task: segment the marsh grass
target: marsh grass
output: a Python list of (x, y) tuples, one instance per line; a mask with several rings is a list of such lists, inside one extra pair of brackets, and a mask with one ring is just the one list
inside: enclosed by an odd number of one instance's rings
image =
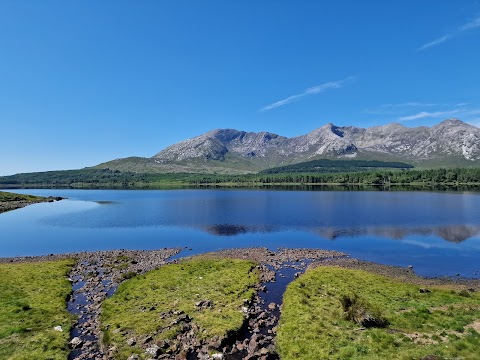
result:
[[(25, 263), (0, 263), (0, 359), (66, 359), (68, 352), (68, 341), (72, 318), (66, 308), (66, 300), (71, 291), (71, 286), (66, 277), (74, 263), (73, 259), (60, 261)], [(62, 326), (63, 332), (54, 331), (54, 326)]]
[[(165, 340), (169, 341), (171, 346), (174, 346), (176, 337), (182, 330), (182, 322), (176, 323), (183, 316), (187, 315), (198, 329), (195, 335), (198, 339), (211, 339), (217, 336), (221, 339), (227, 337), (242, 328), (244, 318), (241, 308), (245, 299), (251, 299), (255, 292), (255, 286), (260, 280), (253, 262), (240, 260), (196, 258), (176, 264), (167, 265), (143, 275), (136, 276), (120, 285), (115, 295), (104, 302), (101, 319), (103, 334), (103, 342), (108, 348), (114, 345), (117, 349), (115, 359), (125, 359), (135, 353), (144, 356), (144, 351), (138, 346), (128, 346), (127, 341), (133, 337), (139, 343), (150, 335), (153, 339), (151, 343), (158, 343)], [(194, 305), (204, 301), (209, 301), (209, 305), (204, 307)]]
[[(428, 355), (435, 355), (439, 358), (478, 359), (480, 344), (480, 335), (470, 325), (480, 318), (480, 297), (478, 293), (473, 293), (431, 288), (431, 292), (421, 292), (418, 286), (398, 282), (388, 278), (358, 270), (353, 270), (331, 267), (321, 267), (310, 271), (289, 285), (285, 294), (277, 340), (278, 351), (282, 359), (421, 359)], [(381, 321), (373, 326), (365, 326), (361, 320), (366, 313)]]

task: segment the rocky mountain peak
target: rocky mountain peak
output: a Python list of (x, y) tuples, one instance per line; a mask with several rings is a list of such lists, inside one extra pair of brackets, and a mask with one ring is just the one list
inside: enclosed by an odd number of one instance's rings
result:
[(436, 162), (445, 160), (452, 161), (480, 162), (480, 129), (453, 117), (431, 127), (424, 126), (412, 128), (396, 123), (366, 128), (351, 126), (337, 126), (332, 123), (328, 123), (304, 135), (288, 138), (269, 132), (248, 132), (231, 129), (217, 129), (173, 145), (161, 151), (153, 157), (157, 163), (191, 161), (195, 160), (226, 162), (230, 161), (251, 163), (262, 167), (280, 165), (305, 161), (321, 158), (349, 158), (390, 160), (417, 163), (432, 161)]

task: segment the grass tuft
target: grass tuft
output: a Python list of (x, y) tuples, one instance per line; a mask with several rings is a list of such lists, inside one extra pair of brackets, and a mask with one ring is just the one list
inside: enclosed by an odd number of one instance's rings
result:
[(388, 321), (382, 316), (380, 309), (369, 304), (365, 300), (360, 298), (357, 294), (351, 295), (343, 295), (339, 298), (342, 305), (345, 317), (348, 321), (353, 321), (360, 325), (367, 328), (376, 327), (385, 327), (388, 325)]

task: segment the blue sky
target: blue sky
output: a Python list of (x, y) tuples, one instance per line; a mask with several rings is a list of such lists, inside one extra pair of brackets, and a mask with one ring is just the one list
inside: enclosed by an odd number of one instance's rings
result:
[(1, 132), (0, 175), (45, 170), (82, 168), (120, 157), (153, 155), (168, 145), (216, 128), (233, 128), (249, 131), (269, 131), (289, 137), (306, 133), (329, 122), (339, 125), (371, 126), (399, 122), (407, 126), (432, 125), (452, 116), (480, 126), (480, 2), (476, 0), (320, 1), (243, 0), (239, 1), (34, 1), (2, 0), (0, 4), (0, 126)]

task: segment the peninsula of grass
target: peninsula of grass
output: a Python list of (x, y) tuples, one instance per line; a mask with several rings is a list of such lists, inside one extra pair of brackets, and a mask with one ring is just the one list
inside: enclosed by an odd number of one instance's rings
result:
[(0, 191), (0, 202), (21, 201), (25, 201), (34, 202), (43, 201), (44, 197), (36, 196), (32, 195), (28, 195), (12, 193), (8, 192)]
[(69, 335), (72, 319), (66, 308), (66, 300), (71, 291), (71, 285), (67, 278), (69, 272), (74, 263), (73, 259), (48, 262), (7, 263), (0, 263), (0, 359), (66, 359), (68, 355), (68, 345)]
[(47, 198), (39, 196), (20, 194), (13, 193), (0, 191), (0, 213), (24, 207), (33, 204), (41, 202), (52, 201), (62, 199), (60, 198), (53, 198), (51, 197)]
[(381, 276), (358, 270), (345, 269), (334, 267), (320, 267), (309, 271), (289, 285), (285, 293), (277, 340), (277, 350), (283, 360), (298, 359), (423, 359), (430, 355), (429, 359), (478, 359), (480, 346), (480, 295), (475, 292), (429, 288), (423, 289), (415, 285), (403, 283)]
[(245, 320), (242, 311), (245, 299), (251, 300), (255, 293), (255, 286), (259, 281), (259, 275), (253, 262), (242, 260), (197, 258), (175, 264), (167, 265), (143, 275), (134, 277), (120, 285), (115, 295), (104, 301), (101, 319), (104, 345), (108, 348), (116, 347), (115, 359), (125, 359), (136, 353), (142, 358), (146, 358), (145, 349), (155, 344), (165, 351), (175, 352), (181, 345), (179, 339), (188, 331), (197, 342), (221, 342), (241, 329)]

